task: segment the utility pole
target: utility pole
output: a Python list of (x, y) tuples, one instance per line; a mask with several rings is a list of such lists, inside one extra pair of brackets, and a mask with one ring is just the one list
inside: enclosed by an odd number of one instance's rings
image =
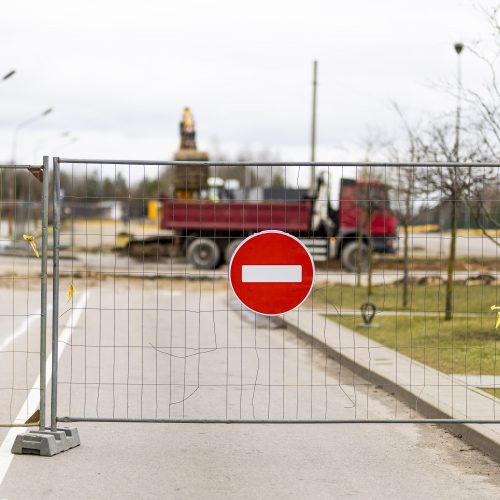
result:
[[(314, 60), (313, 65), (313, 92), (312, 113), (311, 136), (311, 163), (316, 161), (316, 120), (317, 94), (317, 62), (318, 61)], [(316, 169), (314, 165), (311, 168), (310, 188), (313, 193), (315, 189), (316, 179)]]

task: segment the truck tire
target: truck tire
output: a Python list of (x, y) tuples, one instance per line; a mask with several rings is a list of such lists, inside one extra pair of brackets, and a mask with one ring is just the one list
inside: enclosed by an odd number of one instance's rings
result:
[(236, 240), (231, 240), (224, 250), (224, 255), (225, 261), (229, 266), (229, 264), (234, 253), (236, 249), (243, 240), (244, 239), (234, 239)]
[(343, 246), (341, 252), (341, 263), (343, 269), (349, 272), (357, 272), (357, 263), (358, 255), (360, 258), (360, 270), (364, 272), (368, 270), (368, 248), (366, 244), (360, 240), (356, 240), (344, 245)]
[(215, 269), (219, 265), (221, 254), (219, 247), (212, 239), (204, 238), (197, 238), (190, 242), (187, 248), (187, 259), (197, 269)]

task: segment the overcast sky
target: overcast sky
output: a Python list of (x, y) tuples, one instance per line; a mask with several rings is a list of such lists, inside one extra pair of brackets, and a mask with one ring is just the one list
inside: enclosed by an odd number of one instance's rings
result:
[[(178, 125), (184, 105), (191, 106), (197, 127), (199, 148), (212, 150), (216, 147), (231, 154), (243, 148), (269, 149), (279, 153), (281, 160), (309, 160), (312, 62), (315, 57), (319, 63), (318, 114), (318, 161), (358, 160), (362, 157), (363, 141), (376, 128), (396, 135), (399, 124), (390, 104), (393, 99), (414, 119), (452, 111), (454, 102), (435, 86), (454, 80), (456, 60), (452, 44), (459, 40), (469, 43), (487, 36), (487, 23), (479, 8), (495, 5), (496, 1), (434, 0), (310, 0), (306, 1), (168, 0), (4, 1), (0, 2), (0, 77), (14, 67), (16, 75), (0, 84), (0, 161), (10, 160), (13, 131), (16, 125), (52, 106), (53, 114), (19, 131), (17, 162), (33, 162), (44, 154), (86, 158), (170, 159), (178, 145)], [(473, 88), (482, 84), (485, 72), (471, 54), (463, 53), (464, 84)], [(71, 132), (70, 137), (60, 137), (65, 130)]]

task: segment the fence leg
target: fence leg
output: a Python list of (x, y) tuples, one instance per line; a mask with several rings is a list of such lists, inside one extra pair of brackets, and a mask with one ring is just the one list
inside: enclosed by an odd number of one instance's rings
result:
[(46, 414), (46, 340), (47, 318), (47, 273), (48, 251), (48, 225), (49, 181), (49, 160), (48, 156), (43, 156), (42, 202), (41, 216), (42, 224), (42, 236), (41, 289), (41, 316), (40, 339), (40, 409), (39, 431), (45, 430)]
[(58, 158), (53, 158), (53, 309), (52, 332), (52, 367), (51, 400), (51, 431), (57, 431), (57, 397), (58, 393), (57, 389), (58, 379), (58, 363), (59, 305), (59, 260), (60, 238), (60, 170)]
[(59, 301), (59, 256), (60, 234), (60, 175), (58, 158), (53, 159), (53, 268), (53, 313), (52, 336), (52, 356), (51, 405), (51, 415), (50, 430), (46, 430), (45, 420), (46, 406), (46, 330), (47, 308), (47, 264), (48, 242), (48, 209), (49, 187), (49, 159), (45, 155), (43, 165), (42, 234), (41, 309), (40, 372), (40, 418), (39, 429), (28, 433), (17, 436), (11, 451), (15, 454), (34, 454), (44, 456), (51, 456), (79, 445), (80, 441), (77, 428), (69, 428), (57, 429), (57, 386), (58, 364), (58, 331)]

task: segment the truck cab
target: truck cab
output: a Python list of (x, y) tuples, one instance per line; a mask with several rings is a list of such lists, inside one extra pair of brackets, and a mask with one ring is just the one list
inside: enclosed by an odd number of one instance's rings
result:
[(398, 220), (391, 208), (387, 185), (379, 181), (354, 180), (343, 178), (340, 185), (339, 206), (337, 211), (331, 211), (330, 216), (336, 223), (335, 240), (335, 255), (341, 258), (342, 263), (346, 270), (351, 271), (356, 270), (358, 258), (361, 270), (365, 270), (368, 265), (368, 251), (393, 254), (397, 252), (398, 244)]

